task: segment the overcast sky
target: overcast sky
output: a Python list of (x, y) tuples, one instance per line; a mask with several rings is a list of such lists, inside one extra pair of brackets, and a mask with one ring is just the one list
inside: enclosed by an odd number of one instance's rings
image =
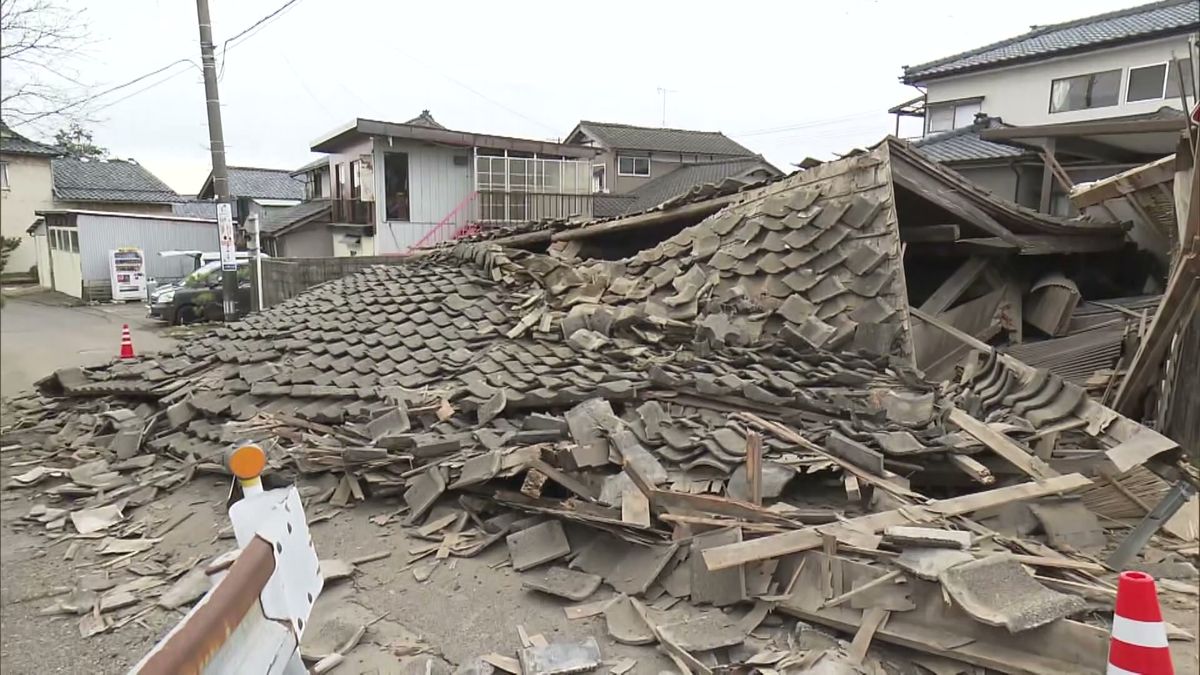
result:
[[(666, 126), (722, 131), (786, 170), (807, 156), (822, 158), (876, 141), (894, 129), (888, 108), (918, 93), (898, 82), (901, 68), (1019, 34), (1031, 26), (1068, 20), (1137, 4), (1130, 0), (1008, 0), (1004, 2), (838, 0), (834, 2), (666, 2), (610, 0), (602, 3), (530, 2), (387, 2), (367, 0), (299, 0), (229, 49), (219, 89), (230, 165), (296, 168), (311, 159), (310, 141), (358, 116), (401, 122), (428, 108), (443, 125), (458, 130), (547, 139), (563, 138), (580, 119), (658, 126), (664, 113), (659, 88), (666, 88)], [(117, 157), (136, 158), (181, 193), (195, 193), (209, 169), (203, 87), (198, 66), (185, 64), (98, 100), (93, 127), (97, 141)], [(92, 43), (76, 64), (81, 80), (101, 86), (121, 83), (179, 59), (199, 60), (195, 5), (189, 0), (64, 1), (84, 9)], [(210, 0), (217, 45), (278, 8), (285, 0)], [(920, 132), (916, 125), (902, 128), (902, 135)]]

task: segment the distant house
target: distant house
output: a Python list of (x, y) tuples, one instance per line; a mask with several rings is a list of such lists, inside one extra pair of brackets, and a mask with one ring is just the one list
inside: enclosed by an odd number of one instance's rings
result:
[[(305, 186), (303, 180), (294, 176), (292, 171), (285, 169), (277, 169), (229, 166), (228, 171), (229, 192), (233, 207), (233, 216), (236, 224), (244, 226), (250, 214), (257, 214), (263, 219), (268, 212), (298, 205), (305, 197)], [(209, 204), (212, 211), (208, 217), (215, 217), (215, 206), (211, 206), (215, 197), (212, 175), (210, 171), (196, 196), (196, 202)]]
[(36, 211), (51, 207), (53, 202), (51, 159), (61, 153), (57, 148), (33, 141), (14, 131), (0, 120), (0, 233), (7, 238), (18, 238), (22, 242), (9, 256), (5, 269), (7, 273), (25, 274), (35, 267), (37, 260), (36, 245), (26, 237), (26, 231), (37, 219)]
[(599, 149), (599, 154), (593, 162), (591, 174), (593, 192), (607, 196), (596, 198), (596, 216), (602, 217), (620, 215), (645, 210), (706, 183), (719, 183), (728, 179), (751, 181), (780, 175), (780, 171), (755, 153), (719, 132), (633, 126), (625, 124), (580, 121), (567, 137), (567, 143), (588, 145)]
[(52, 159), (54, 209), (77, 209), (95, 211), (119, 211), (125, 213), (172, 214), (172, 204), (181, 199), (171, 188), (134, 160), (104, 159), (74, 159), (65, 157)]
[(905, 66), (901, 81), (922, 90), (924, 94), (891, 109), (897, 115), (921, 118), (924, 138), (918, 142), (926, 156), (952, 166), (999, 195), (1045, 211), (1065, 214), (1070, 210), (1063, 178), (1056, 178), (1056, 163), (1073, 183), (1099, 179), (1174, 152), (1185, 124), (1184, 112), (1196, 103), (1197, 73), (1194, 37), (1200, 29), (1200, 4), (1193, 0), (1167, 0), (1033, 29), (1012, 38), (914, 66)]
[(326, 184), (331, 207), (330, 226), (324, 232), (336, 250), (333, 238), (357, 228), (363, 237), (372, 236), (376, 254), (403, 253), (414, 247), (444, 242), (471, 228), (535, 220), (592, 216), (591, 161), (598, 151), (587, 146), (446, 129), (425, 110), (419, 116), (402, 123), (359, 119), (312, 142), (311, 151), (327, 154), (327, 174), (314, 164), (304, 170), (311, 194), (326, 194)]

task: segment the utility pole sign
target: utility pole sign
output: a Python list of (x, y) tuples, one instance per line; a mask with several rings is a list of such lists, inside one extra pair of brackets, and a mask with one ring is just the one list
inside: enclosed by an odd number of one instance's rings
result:
[(198, 21), (208, 124), (212, 162), (212, 179), (217, 211), (222, 269), (223, 308), (225, 321), (233, 321), (236, 316), (237, 263), (228, 180), (227, 166), (224, 146), (211, 20), (207, 0), (197, 0)]
[(231, 207), (230, 203), (217, 203), (216, 208), (220, 242), (220, 258), (222, 271), (237, 271), (236, 247)]

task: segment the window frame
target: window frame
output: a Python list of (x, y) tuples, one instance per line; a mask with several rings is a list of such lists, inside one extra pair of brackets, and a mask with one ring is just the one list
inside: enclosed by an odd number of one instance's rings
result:
[[(1075, 75), (1056, 78), (1052, 78), (1050, 83), (1047, 110), (1050, 115), (1071, 112), (1077, 112), (1083, 110), (1092, 110), (1111, 107), (1119, 107), (1124, 102), (1124, 92), (1127, 78), (1126, 76), (1127, 68), (1110, 68), (1105, 70), (1082, 73)], [(1086, 106), (1078, 108), (1067, 108), (1060, 110), (1054, 110), (1054, 89), (1055, 83), (1070, 80), (1101, 75), (1116, 72), (1118, 77), (1115, 102), (1107, 105), (1093, 106)]]
[(0, 190), (6, 191), (11, 190), (8, 168), (8, 161), (0, 161)]
[[(616, 159), (617, 169), (618, 176), (637, 177), (649, 178), (651, 174), (651, 160), (650, 156), (628, 155), (618, 155)], [(627, 172), (622, 170), (621, 163), (625, 158), (634, 162), (633, 172)], [(638, 173), (636, 164), (639, 159), (645, 161), (646, 170), (645, 173)]]
[[(958, 98), (927, 103), (925, 113), (923, 128), (925, 135), (948, 132), (967, 127), (974, 123), (976, 115), (983, 111), (983, 103), (986, 97), (978, 96), (976, 97)], [(950, 113), (949, 121), (951, 125), (947, 128), (937, 129), (932, 128), (933, 117), (932, 112), (940, 109), (949, 109)], [(964, 124), (958, 124), (959, 109), (965, 107), (974, 107), (971, 119)]]
[[(1123, 95), (1123, 100), (1126, 104), (1162, 100), (1166, 99), (1166, 94), (1170, 72), (1171, 61), (1161, 61), (1128, 67), (1124, 78)], [(1129, 92), (1132, 81), (1133, 70), (1164, 66), (1162, 82), (1159, 95), (1155, 97), (1142, 98), (1134, 100), (1129, 98)]]

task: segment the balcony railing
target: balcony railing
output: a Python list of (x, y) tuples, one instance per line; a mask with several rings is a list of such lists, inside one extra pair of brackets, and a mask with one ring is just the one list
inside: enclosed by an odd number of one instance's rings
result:
[(350, 199), (333, 199), (331, 203), (332, 210), (331, 219), (333, 223), (369, 225), (375, 224), (375, 201), (365, 201)]
[(481, 223), (500, 223), (533, 222), (548, 220), (563, 220), (573, 218), (591, 219), (593, 212), (593, 196), (589, 194), (553, 194), (530, 192), (509, 192), (480, 190), (475, 205), (475, 221)]

